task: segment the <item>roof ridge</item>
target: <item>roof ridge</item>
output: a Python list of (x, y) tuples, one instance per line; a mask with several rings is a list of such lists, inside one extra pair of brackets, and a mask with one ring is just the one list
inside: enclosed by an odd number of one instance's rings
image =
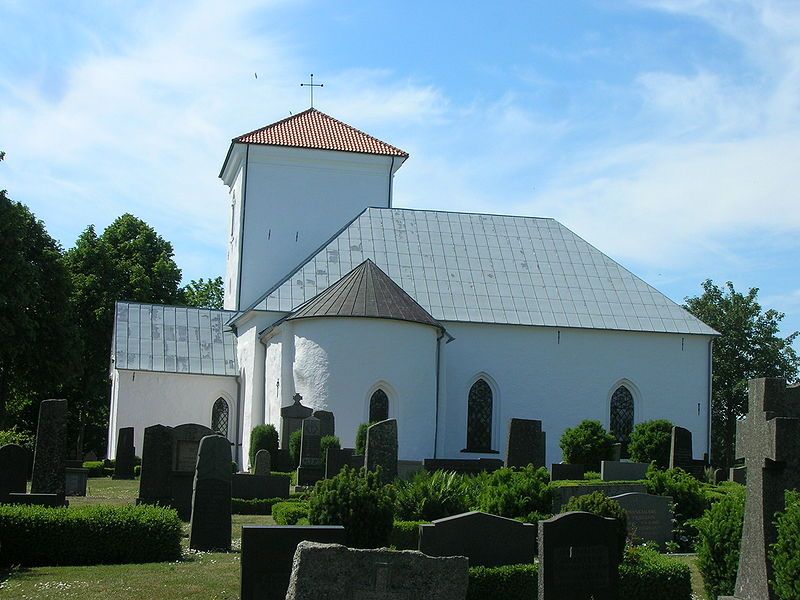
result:
[(296, 114), (291, 114), (284, 118), (269, 124), (257, 128), (251, 131), (242, 134), (231, 139), (231, 141), (235, 143), (241, 138), (248, 136), (266, 129), (272, 127), (280, 125), (292, 119), (297, 118), (306, 113), (317, 110), (312, 107)]

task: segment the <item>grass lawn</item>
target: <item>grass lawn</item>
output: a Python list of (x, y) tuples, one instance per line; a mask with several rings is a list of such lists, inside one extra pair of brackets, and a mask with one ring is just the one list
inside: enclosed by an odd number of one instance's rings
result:
[[(271, 516), (233, 515), (232, 522), (233, 551), (229, 553), (198, 553), (188, 551), (188, 523), (184, 529), (184, 559), (179, 562), (69, 567), (41, 567), (0, 572), (0, 598), (51, 600), (143, 600), (234, 600), (239, 598), (240, 555), (239, 550), (242, 524), (262, 525), (275, 524)], [(70, 498), (70, 506), (94, 504), (120, 504), (133, 503), (138, 491), (138, 481), (118, 481), (107, 478), (89, 479), (88, 497), (84, 498)], [(703, 600), (702, 583), (693, 554), (675, 557), (691, 566), (693, 595), (698, 600)]]

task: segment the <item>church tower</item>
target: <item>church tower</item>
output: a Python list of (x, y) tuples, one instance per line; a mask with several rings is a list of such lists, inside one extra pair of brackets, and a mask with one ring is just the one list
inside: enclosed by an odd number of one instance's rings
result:
[(367, 207), (392, 207), (392, 184), (394, 174), (408, 157), (407, 153), (350, 126), (313, 108), (233, 139), (219, 176), (228, 187), (231, 207), (226, 269), (224, 308), (228, 310), (244, 310), (284, 281), (286, 277)]

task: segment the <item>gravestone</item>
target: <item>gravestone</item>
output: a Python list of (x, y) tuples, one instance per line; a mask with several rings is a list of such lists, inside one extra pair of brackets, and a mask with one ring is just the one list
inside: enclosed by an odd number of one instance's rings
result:
[(551, 481), (566, 480), (584, 480), (585, 465), (577, 464), (559, 463), (551, 465)]
[(509, 423), (506, 460), (504, 464), (508, 467), (524, 467), (530, 464), (537, 468), (545, 466), (546, 433), (542, 431), (542, 424), (540, 420), (512, 418)]
[(349, 466), (354, 469), (359, 470), (365, 467), (365, 456), (361, 455), (353, 454), (349, 460)]
[(562, 508), (572, 497), (586, 495), (597, 491), (602, 492), (607, 496), (612, 496), (627, 493), (646, 493), (646, 487), (644, 483), (632, 482), (622, 482), (618, 483), (591, 483), (562, 486), (551, 486), (552, 504), (552, 513), (558, 513)]
[(39, 493), (35, 494), (19, 493), (11, 493), (8, 497), (8, 503), (16, 505), (26, 505), (41, 506), (51, 508), (61, 508), (69, 505), (69, 502), (64, 498), (64, 494), (57, 494)]
[[(172, 428), (172, 471), (170, 475), (170, 485), (171, 495), (170, 506), (176, 509), (180, 518), (185, 521), (189, 521), (191, 516), (193, 488), (198, 453), (200, 442), (206, 436), (217, 435), (210, 428), (199, 424), (190, 423), (176, 426)], [(230, 442), (229, 444), (228, 470), (231, 470)]]
[(615, 443), (611, 445), (610, 460), (613, 461), (620, 461), (622, 457), (623, 443)]
[(326, 452), (325, 463), (325, 478), (328, 479), (335, 477), (345, 466), (349, 466), (351, 459), (354, 455), (354, 449), (350, 448), (340, 449), (332, 448), (328, 448)]
[(747, 474), (745, 508), (738, 570), (733, 598), (744, 600), (774, 600), (776, 596), (768, 583), (773, 577), (772, 564), (768, 557), (771, 544), (775, 543), (777, 534), (773, 518), (775, 514), (785, 510), (785, 490), (800, 489), (800, 387), (787, 387), (784, 380), (776, 378), (750, 380), (748, 413), (745, 419), (738, 423), (736, 438), (736, 457), (745, 459)]
[(468, 560), (463, 556), (445, 557), (430, 557), (416, 551), (396, 551), (385, 549), (353, 549), (337, 544), (323, 544), (305, 541), (298, 544), (294, 556), (290, 581), (286, 600), (329, 600), (338, 599), (371, 600), (463, 600), (466, 596), (468, 581)]
[(606, 518), (584, 512), (569, 512), (539, 522), (538, 543), (539, 549), (538, 600), (619, 600), (619, 563), (621, 555), (619, 530), (620, 524), (616, 519)]
[(423, 468), (427, 471), (431, 472), (439, 470), (442, 471), (452, 471), (465, 474), (473, 474), (483, 472), (492, 472), (504, 467), (504, 461), (500, 459), (490, 459), (483, 458), (479, 459), (423, 459)]
[(659, 496), (643, 493), (631, 492), (610, 497), (619, 503), (627, 513), (628, 531), (638, 540), (644, 542), (655, 542), (663, 548), (666, 543), (672, 541), (673, 537), (672, 533), (673, 525), (672, 498), (667, 496)]
[(690, 430), (682, 427), (674, 426), (672, 430), (669, 468), (680, 468), (686, 472), (701, 480), (704, 478), (704, 472), (706, 465), (705, 461), (693, 459), (693, 453), (692, 434)]
[(113, 479), (134, 479), (135, 456), (134, 439), (134, 427), (127, 427), (119, 429), (116, 451), (116, 456)]
[(334, 415), (332, 412), (324, 410), (315, 410), (312, 415), (320, 420), (320, 435), (323, 437), (329, 435), (335, 435), (335, 420)]
[(714, 470), (714, 484), (718, 485), (726, 480), (726, 474), (724, 469), (719, 468)]
[(286, 473), (294, 470), (294, 465), (288, 449), (280, 448), (273, 454), (271, 454), (271, 471), (281, 472)]
[(604, 481), (635, 481), (645, 479), (646, 472), (650, 463), (643, 463), (615, 461), (601, 461), (601, 479)]
[(230, 442), (222, 435), (212, 435), (202, 438), (199, 449), (193, 490), (189, 547), (195, 550), (229, 550), (231, 545), (231, 465)]
[(138, 503), (163, 505), (161, 506), (169, 506), (171, 502), (172, 438), (172, 428), (159, 424), (145, 428), (143, 442)]
[(365, 450), (365, 466), (368, 471), (373, 471), (380, 467), (381, 471), (381, 478), (384, 483), (388, 483), (394, 480), (397, 476), (398, 445), (397, 428), (397, 419), (388, 419), (371, 425), (367, 431)]
[(345, 543), (345, 532), (343, 526), (246, 526), (242, 526), (240, 594), (241, 600), (285, 600), (292, 568), (292, 561), (297, 546), (302, 540), (333, 543)]
[(5, 502), (10, 494), (15, 493), (25, 494), (27, 487), (28, 461), (28, 451), (24, 448), (16, 444), (7, 444), (0, 447), (0, 503)]
[(419, 551), (429, 556), (468, 556), (470, 566), (485, 566), (490, 567), (503, 565), (532, 563), (537, 550), (537, 526), (532, 524), (485, 513), (474, 511), (436, 520), (429, 524), (420, 525), (419, 534)]
[(64, 492), (66, 496), (86, 496), (87, 492), (88, 473), (89, 473), (88, 469), (78, 468), (65, 468), (65, 485)]
[(54, 494), (64, 495), (67, 415), (67, 400), (43, 400), (40, 405), (31, 486), (31, 493)]
[(281, 448), (288, 449), (290, 437), (293, 432), (301, 429), (303, 420), (313, 415), (313, 409), (302, 405), (302, 396), (296, 392), (293, 398), (294, 403), (289, 406), (281, 408), (281, 436), (280, 434)]
[(256, 454), (255, 459), (255, 463), (253, 471), (253, 475), (270, 475), (271, 471), (271, 456), (269, 451), (265, 449), (261, 449)]
[(231, 484), (231, 493), (232, 497), (246, 500), (276, 498), (289, 498), (290, 477), (287, 475), (255, 475), (244, 473), (237, 473), (232, 475)]
[(742, 466), (743, 467), (734, 467), (730, 468), (729, 473), (729, 477), (731, 481), (744, 485), (746, 485), (746, 467)]
[(305, 419), (302, 423), (302, 432), (300, 454), (300, 464), (297, 470), (297, 486), (312, 485), (322, 478), (324, 474), (324, 466), (322, 462), (320, 443), (321, 439), (320, 430), (320, 420), (312, 416)]

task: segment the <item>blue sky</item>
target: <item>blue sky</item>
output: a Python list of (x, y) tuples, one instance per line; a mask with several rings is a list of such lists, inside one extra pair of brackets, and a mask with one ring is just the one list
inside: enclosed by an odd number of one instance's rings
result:
[(410, 152), (411, 158), (395, 176), (397, 206), (554, 217), (675, 300), (698, 293), (701, 280), (733, 281), (739, 290), (759, 286), (762, 304), (786, 312), (784, 332), (800, 329), (800, 193), (800, 6), (795, 2), (673, 0), (536, 2), (235, 2), (53, 2), (0, 0), (0, 38), (4, 41), (0, 66), (0, 147), (8, 153), (0, 169), (0, 186), (32, 209), (66, 248), (90, 222), (101, 228), (125, 211), (143, 218), (173, 243), (186, 280), (223, 274), (229, 202), (217, 174), (231, 137), (307, 108), (308, 95), (299, 85), (312, 71), (326, 87), (317, 93), (316, 107)]

